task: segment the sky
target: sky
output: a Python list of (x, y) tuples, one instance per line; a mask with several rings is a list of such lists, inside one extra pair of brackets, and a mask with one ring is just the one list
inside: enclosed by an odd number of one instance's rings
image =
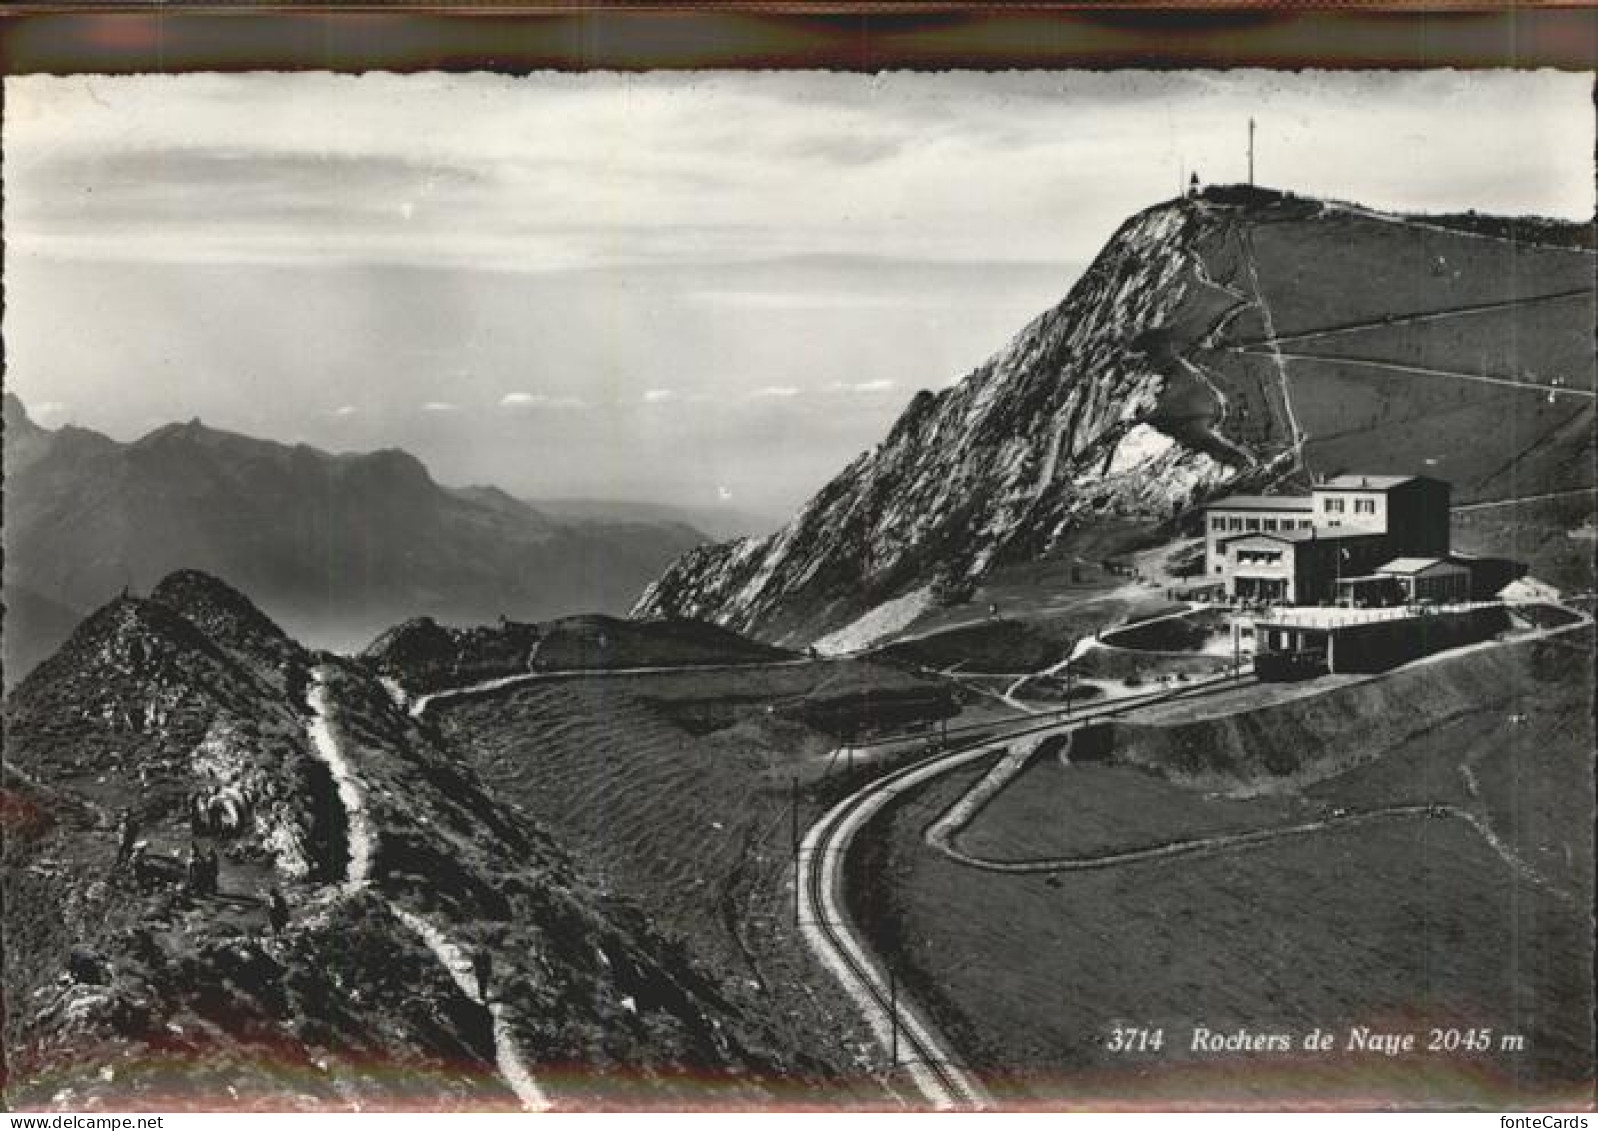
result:
[(1467, 210), (1590, 219), (1594, 211), (1591, 76), (1541, 72), (1342, 73), (1240, 71), (890, 74), (276, 75), (7, 77), (4, 131), (7, 385), (47, 427), (76, 422), (127, 440), (163, 423), (197, 417), (214, 426), (341, 451), (404, 446), (448, 483), (491, 482), (522, 496), (633, 499), (785, 515), (883, 434), (916, 390), (953, 384), (1056, 301), (1128, 214), (1175, 195), (1187, 170), (1210, 182), (1244, 179), (1246, 122), (1255, 117), (1259, 183), (1401, 211)]

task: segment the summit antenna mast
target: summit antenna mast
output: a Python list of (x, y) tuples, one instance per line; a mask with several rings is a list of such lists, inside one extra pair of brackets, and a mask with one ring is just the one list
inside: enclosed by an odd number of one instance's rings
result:
[(1251, 117), (1248, 123), (1248, 182), (1251, 187), (1255, 184), (1254, 161), (1254, 150), (1255, 120)]

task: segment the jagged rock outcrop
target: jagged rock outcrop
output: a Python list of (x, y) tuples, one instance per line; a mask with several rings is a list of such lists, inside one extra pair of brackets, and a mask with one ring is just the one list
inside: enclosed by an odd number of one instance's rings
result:
[(768, 538), (701, 547), (686, 554), (640, 599), (635, 615), (696, 615), (771, 639), (812, 637), (884, 599), (944, 579), (975, 577), (1000, 559), (1044, 552), (1071, 525), (1120, 513), (1168, 515), (1248, 463), (1248, 457), (1217, 443), (1201, 444), (1194, 411), (1180, 425), (1166, 414), (1171, 349), (1155, 337), (1198, 330), (1183, 323), (1206, 301), (1218, 305), (1192, 247), (1213, 235), (1218, 222), (1193, 205), (1171, 203), (1137, 215), (1122, 228), (1059, 305), (1035, 319), (1007, 347), (953, 388), (917, 394), (883, 442), (857, 459), (817, 495), (789, 525)]

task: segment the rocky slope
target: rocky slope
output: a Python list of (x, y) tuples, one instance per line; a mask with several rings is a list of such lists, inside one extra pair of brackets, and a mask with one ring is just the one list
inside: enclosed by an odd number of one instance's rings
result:
[[(605, 892), (518, 810), (494, 800), (433, 731), (414, 722), (360, 666), (305, 651), (233, 589), (191, 571), (165, 579), (147, 598), (119, 598), (96, 612), (6, 699), (4, 953), (6, 1099), (8, 1108), (490, 1108), (769, 1103), (778, 1072), (802, 1074), (819, 1063), (770, 1031), (759, 1010), (702, 968), (635, 907)], [(216, 849), (220, 864), (215, 892), (185, 884), (187, 854)], [(117, 861), (129, 816), (143, 862)], [(486, 1003), (470, 961), (477, 953), (488, 957)], [(270, 924), (272, 890), (285, 894), (286, 924)]]
[(5, 632), (8, 679), (12, 682), (61, 642), (60, 619), (46, 614), (55, 605), (81, 614), (129, 587), (140, 593), (174, 568), (203, 569), (241, 587), (292, 630), (320, 647), (356, 648), (396, 621), (422, 614), (464, 621), (489, 620), (500, 614), (540, 618), (580, 610), (624, 612), (640, 588), (678, 554), (705, 540), (698, 532), (677, 522), (559, 520), (492, 488), (449, 489), (434, 482), (421, 462), (399, 450), (342, 456), (218, 431), (197, 422), (163, 427), (127, 445), (83, 428), (42, 429), (29, 419), (21, 402), (5, 397), (5, 581), (7, 604), (18, 603), (25, 615)]
[[(1218, 490), (1305, 487), (1311, 476), (1360, 467), (1443, 475), (1454, 481), (1456, 498), (1499, 498), (1566, 481), (1591, 459), (1591, 397), (1554, 400), (1493, 384), (1388, 370), (1340, 357), (1292, 362), (1269, 342), (1297, 333), (1296, 349), (1337, 354), (1317, 333), (1336, 323), (1387, 334), (1394, 315), (1474, 309), (1531, 295), (1562, 294), (1553, 328), (1577, 360), (1572, 382), (1590, 385), (1593, 255), (1580, 249), (1526, 244), (1582, 227), (1529, 223), (1519, 243), (1515, 221), (1484, 225), (1410, 220), (1263, 190), (1230, 187), (1154, 207), (1129, 219), (1057, 306), (1039, 316), (989, 361), (951, 388), (917, 394), (882, 443), (852, 463), (772, 536), (699, 547), (683, 556), (641, 596), (634, 615), (703, 617), (772, 641), (848, 648), (902, 629), (937, 600), (958, 599), (994, 568), (1060, 553), (1073, 533), (1118, 520), (1169, 531)], [(1482, 362), (1470, 339), (1502, 336), (1487, 317), (1520, 317), (1497, 309), (1457, 319), (1419, 322), (1426, 367), (1466, 370)], [(1383, 340), (1374, 357), (1400, 356), (1412, 343)], [(1535, 379), (1528, 356), (1509, 361), (1525, 372), (1487, 374)], [(1546, 440), (1528, 466), (1527, 440)], [(1349, 388), (1364, 396), (1351, 415)], [(1486, 428), (1508, 416), (1516, 428)]]

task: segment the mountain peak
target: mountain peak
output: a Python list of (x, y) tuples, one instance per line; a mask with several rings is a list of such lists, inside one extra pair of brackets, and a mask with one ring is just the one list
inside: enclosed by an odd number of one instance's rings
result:
[[(17, 395), (8, 391), (3, 394), (3, 422), (6, 432), (10, 434), (13, 430), (24, 431), (44, 431), (29, 415), (25, 405)], [(8, 435), (7, 440), (12, 438)]]
[(222, 652), (185, 618), (160, 602), (124, 595), (103, 605), (79, 624), (59, 650), (33, 670), (15, 691), (10, 702), (18, 719), (61, 711), (67, 702), (79, 716), (102, 718), (135, 731), (162, 725), (164, 709), (180, 702), (196, 681), (215, 686), (228, 681), (223, 671), (231, 666)]
[(242, 593), (218, 578), (197, 570), (185, 569), (173, 572), (163, 579), (150, 594), (149, 602), (173, 610), (200, 631), (208, 640), (271, 680), (304, 658), (302, 650)]
[[(1254, 185), (1220, 184), (1145, 208), (1125, 220), (1059, 303), (1030, 320), (1003, 348), (957, 383), (913, 400), (878, 445), (855, 459), (778, 532), (762, 540), (700, 548), (685, 556), (643, 594), (634, 616), (697, 616), (778, 643), (810, 642), (858, 622), (876, 632), (904, 629), (941, 601), (971, 591), (994, 571), (1069, 554), (1103, 556), (1178, 533), (1217, 488), (1303, 487), (1308, 473), (1366, 460), (1449, 474), (1459, 497), (1496, 498), (1528, 478), (1549, 484), (1556, 466), (1591, 467), (1591, 435), (1581, 398), (1505, 390), (1591, 353), (1591, 293), (1592, 263), (1579, 227), (1479, 216), (1405, 216)], [(1471, 312), (1493, 309), (1499, 322), (1551, 301), (1534, 350), (1503, 355), (1504, 334)], [(1549, 441), (1529, 449), (1492, 425), (1508, 410)], [(1413, 340), (1434, 330), (1443, 335), (1423, 357), (1433, 375), (1413, 380)], [(1449, 443), (1463, 411), (1474, 415), (1472, 445)], [(1488, 383), (1478, 380), (1486, 357), (1511, 376)]]

